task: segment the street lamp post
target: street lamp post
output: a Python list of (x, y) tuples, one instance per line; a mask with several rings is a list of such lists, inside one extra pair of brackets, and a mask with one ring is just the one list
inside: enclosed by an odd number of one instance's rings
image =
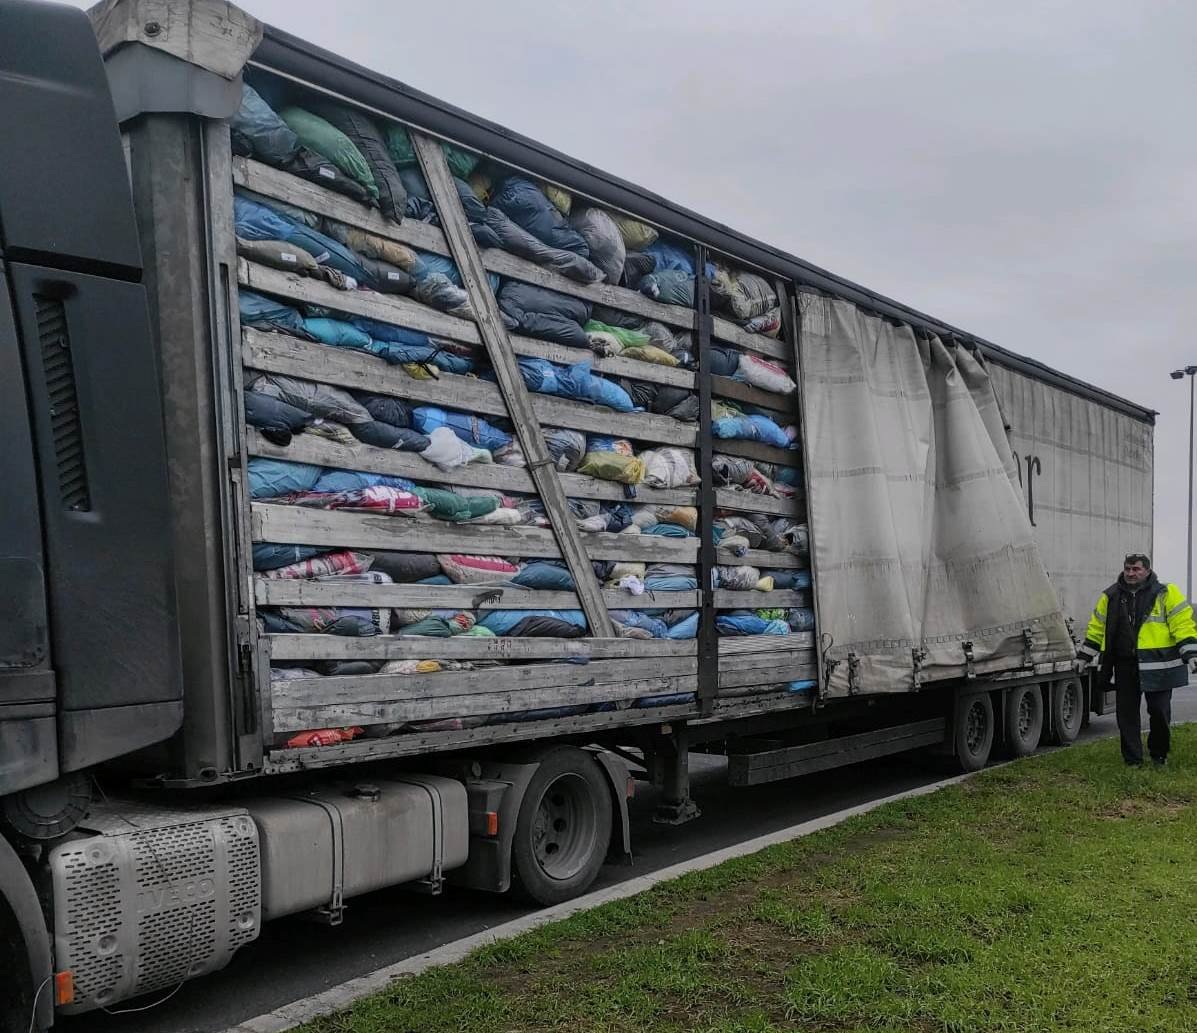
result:
[(1193, 598), (1192, 584), (1193, 562), (1193, 522), (1194, 426), (1194, 376), (1197, 372), (1197, 365), (1190, 365), (1183, 368), (1172, 371), (1170, 375), (1172, 379), (1179, 380), (1186, 376), (1190, 379), (1189, 446), (1187, 532), (1186, 597), (1191, 602)]

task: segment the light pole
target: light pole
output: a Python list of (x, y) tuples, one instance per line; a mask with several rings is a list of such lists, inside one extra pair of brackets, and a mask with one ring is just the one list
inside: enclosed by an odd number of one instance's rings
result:
[(1179, 380), (1187, 375), (1190, 381), (1189, 460), (1188, 493), (1187, 527), (1186, 598), (1191, 601), (1193, 597), (1192, 584), (1193, 562), (1193, 483), (1194, 461), (1194, 376), (1197, 372), (1197, 365), (1191, 365), (1172, 371), (1170, 375), (1172, 379)]

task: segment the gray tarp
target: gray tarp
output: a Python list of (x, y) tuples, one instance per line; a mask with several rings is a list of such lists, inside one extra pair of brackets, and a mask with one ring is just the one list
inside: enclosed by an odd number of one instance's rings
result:
[(806, 428), (809, 444), (807, 487), (819, 607), (819, 633), (830, 671), (828, 694), (910, 691), (914, 676), (913, 649), (926, 650), (921, 677), (930, 680), (965, 674), (965, 642), (971, 642), (976, 674), (1019, 668), (1024, 660), (1024, 628), (1030, 632), (1030, 661), (1069, 660), (1074, 654), (1055, 589), (1047, 577), (1027, 516), (989, 373), (973, 354), (864, 313), (848, 302), (802, 294), (801, 347)]
[[(1144, 421), (991, 362), (991, 377), (1006, 420), (1025, 503), (1048, 573), (1059, 594), (1063, 608), (1081, 637), (1100, 592), (1115, 579), (1127, 552), (1152, 552), (1153, 484), (1153, 425)], [(1162, 577), (1180, 578), (1181, 570), (1160, 572)]]

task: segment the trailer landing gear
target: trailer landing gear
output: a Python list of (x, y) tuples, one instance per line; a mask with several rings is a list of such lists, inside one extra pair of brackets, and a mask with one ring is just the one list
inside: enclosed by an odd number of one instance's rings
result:
[(700, 817), (701, 812), (691, 797), (689, 791), (688, 750), (689, 734), (686, 724), (662, 726), (660, 735), (654, 740), (650, 758), (653, 782), (663, 789), (662, 798), (655, 811), (653, 818), (654, 823), (678, 826)]

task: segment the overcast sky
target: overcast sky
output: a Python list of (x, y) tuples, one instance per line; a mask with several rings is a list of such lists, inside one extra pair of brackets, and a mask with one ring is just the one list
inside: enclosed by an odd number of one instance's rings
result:
[(846, 0), (690, 0), (684, 5), (625, 0), (406, 3), (243, 0), (241, 5), (261, 19), (656, 191), (734, 227), (1007, 347), (1161, 411), (1156, 433), (1156, 567), (1169, 579), (1184, 583), (1188, 391), (1168, 378), (1169, 369), (1197, 360), (1197, 132), (1194, 128), (1197, 3), (1094, 0), (1005, 4), (967, 0), (913, 2)]

